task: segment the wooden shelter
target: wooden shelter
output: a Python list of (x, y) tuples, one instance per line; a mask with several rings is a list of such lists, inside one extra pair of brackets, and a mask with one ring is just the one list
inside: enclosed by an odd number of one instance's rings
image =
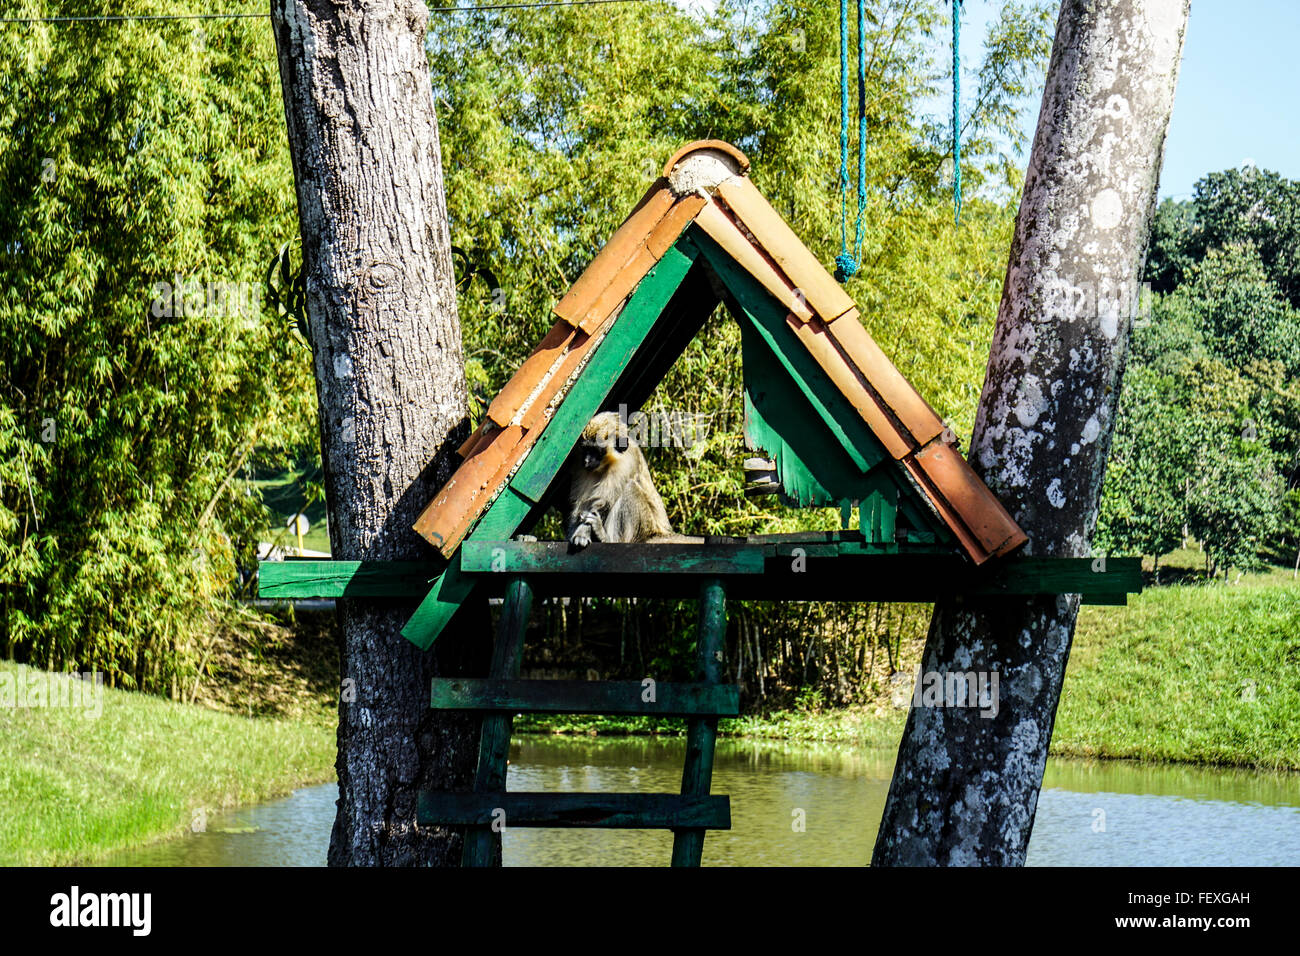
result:
[[(849, 297), (751, 183), (744, 154), (722, 141), (701, 141), (682, 147), (555, 309), (556, 323), (490, 405), (479, 427), (460, 449), (462, 464), (419, 517), (415, 528), (441, 555), (431, 562), (290, 562), (262, 565), (261, 596), (416, 597), (422, 602), (402, 633), (426, 649), (471, 595), (506, 597), (490, 677), (435, 680), (431, 706), (485, 712), (476, 792), (426, 794), (422, 821), (469, 826), (465, 860), (471, 864), (491, 860), (496, 813), (513, 826), (663, 827), (675, 830), (673, 864), (698, 865), (705, 830), (730, 826), (728, 798), (708, 793), (717, 719), (737, 712), (736, 688), (719, 684), (726, 598), (931, 601), (961, 596), (1079, 593), (1092, 602), (1119, 603), (1142, 585), (1137, 559), (1049, 559), (1014, 556), (1027, 537), (959, 453), (950, 431), (877, 346)], [(741, 327), (746, 444), (770, 459), (784, 500), (799, 506), (839, 506), (845, 518), (841, 532), (696, 539), (687, 543), (597, 544), (573, 553), (566, 543), (515, 541), (565, 491), (565, 466), (585, 425), (599, 410), (639, 409), (720, 302)], [(518, 681), (528, 609), (533, 595), (700, 596), (698, 679), (693, 683)], [(511, 715), (523, 711), (689, 716), (689, 744), (681, 794), (519, 794), (504, 790)], [(857, 530), (847, 520), (854, 506), (860, 511)]]

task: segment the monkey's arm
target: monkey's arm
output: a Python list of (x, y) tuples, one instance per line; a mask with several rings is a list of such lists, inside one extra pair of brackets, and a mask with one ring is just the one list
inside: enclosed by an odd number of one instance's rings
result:
[(569, 539), (571, 544), (578, 548), (584, 548), (594, 541), (607, 541), (607, 536), (601, 511), (609, 505), (602, 499), (597, 499), (588, 503), (587, 507), (576, 514), (577, 519), (570, 532)]

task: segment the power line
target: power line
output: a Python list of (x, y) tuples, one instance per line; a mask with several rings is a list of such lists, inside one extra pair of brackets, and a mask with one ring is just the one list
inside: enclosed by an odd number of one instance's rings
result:
[(27, 23), (104, 22), (177, 20), (208, 19), (264, 18), (269, 14), (257, 13), (225, 13), (219, 14), (140, 15), (113, 15), (24, 18), (0, 18), (0, 22), (9, 23)]
[[(267, 18), (270, 14), (260, 13), (218, 13), (213, 14), (135, 15), (112, 15), (21, 18), (17, 17), (0, 18), (0, 23), (30, 24), (43, 23), (157, 21)], [(430, 9), (430, 13), (447, 14), (590, 5), (625, 3), (648, 3), (656, 0), (538, 0), (538, 2), (508, 3), (473, 6), (437, 7)]]

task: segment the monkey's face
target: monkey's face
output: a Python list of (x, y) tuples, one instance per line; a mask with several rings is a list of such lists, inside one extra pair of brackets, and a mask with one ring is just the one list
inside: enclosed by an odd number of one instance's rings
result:
[(580, 447), (582, 465), (584, 469), (594, 472), (598, 472), (616, 464), (622, 454), (626, 449), (626, 443), (603, 438), (592, 440), (584, 440)]
[(598, 415), (591, 421), (582, 434), (579, 446), (579, 453), (582, 466), (586, 471), (598, 473), (616, 464), (629, 447), (629, 436), (618, 416), (610, 411)]

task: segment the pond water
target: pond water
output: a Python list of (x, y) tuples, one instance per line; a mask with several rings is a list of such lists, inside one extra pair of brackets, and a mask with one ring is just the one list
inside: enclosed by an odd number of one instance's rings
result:
[[(1028, 855), (1028, 865), (1134, 866), (1139, 865), (1294, 865), (1300, 862), (1300, 776), (1134, 763), (1051, 759), (1048, 766)], [(893, 752), (778, 742), (718, 740), (713, 792), (731, 795), (732, 830), (710, 832), (705, 841), (704, 865), (861, 865), (869, 861), (892, 772)], [(335, 809), (335, 784), (304, 788), (286, 798), (209, 817), (207, 832), (117, 854), (104, 863), (119, 866), (323, 866)], [(513, 741), (508, 786), (512, 790), (678, 792), (685, 741), (679, 738), (574, 739), (530, 736)], [(666, 865), (671, 855), (672, 833), (652, 831), (511, 829), (503, 835), (505, 865)]]

